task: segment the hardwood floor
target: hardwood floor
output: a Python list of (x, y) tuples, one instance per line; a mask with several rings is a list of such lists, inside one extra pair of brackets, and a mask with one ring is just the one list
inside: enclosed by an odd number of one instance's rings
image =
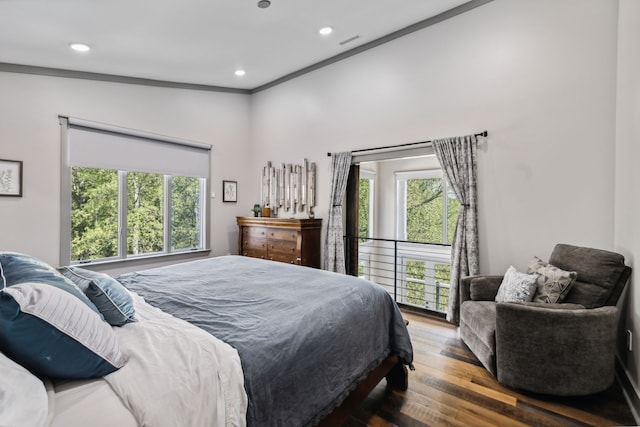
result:
[(458, 336), (457, 329), (450, 324), (411, 313), (403, 313), (410, 322), (408, 327), (414, 348), (414, 359), (415, 371), (409, 371), (409, 388), (405, 393), (387, 389), (384, 379), (375, 389), (345, 425), (351, 427), (374, 426), (592, 426), (635, 425), (634, 419), (624, 399), (617, 383), (608, 391), (592, 396), (580, 398), (557, 398), (520, 393), (501, 386), (483, 367)]

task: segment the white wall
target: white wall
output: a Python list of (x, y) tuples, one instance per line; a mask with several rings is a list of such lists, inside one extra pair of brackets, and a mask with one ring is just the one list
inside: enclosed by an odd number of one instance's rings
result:
[[(640, 53), (638, 49), (638, 40), (640, 40), (640, 3), (635, 0), (620, 0), (619, 9), (619, 31), (618, 54), (616, 150), (615, 199), (615, 242), (616, 250), (625, 255), (628, 264), (634, 269), (627, 295), (627, 302), (622, 323), (625, 329), (631, 330), (634, 336), (632, 353), (625, 350), (625, 345), (621, 345), (620, 356), (626, 367), (628, 376), (633, 381), (637, 395), (640, 383), (640, 363), (638, 357), (640, 353), (640, 298), (638, 274), (640, 267), (640, 203), (640, 173), (638, 169), (640, 158)], [(635, 408), (638, 414), (640, 408)], [(621, 343), (626, 344), (623, 338)]]
[(303, 157), (319, 163), (317, 218), (326, 216), (329, 191), (329, 161), (325, 152), (359, 149), (471, 133), (487, 129), (490, 137), (479, 153), (479, 173), (481, 265), (482, 273), (502, 273), (510, 263), (523, 269), (533, 254), (545, 258), (557, 242), (613, 249), (615, 91), (617, 3), (597, 0), (497, 0), (484, 6), (252, 96), (251, 107), (251, 142), (254, 167), (258, 168), (268, 160), (289, 161)]
[[(65, 115), (212, 144), (212, 187), (218, 198), (211, 200), (212, 242), (213, 255), (225, 254), (237, 247), (237, 229), (234, 216), (245, 214), (249, 202), (246, 159), (248, 155), (248, 129), (249, 99), (247, 95), (175, 89), (0, 72), (0, 158), (24, 161), (23, 198), (0, 197), (0, 250), (24, 252), (57, 266), (59, 257), (60, 128), (57, 115)], [(238, 180), (239, 200), (237, 204), (223, 204), (221, 200), (221, 179)]]

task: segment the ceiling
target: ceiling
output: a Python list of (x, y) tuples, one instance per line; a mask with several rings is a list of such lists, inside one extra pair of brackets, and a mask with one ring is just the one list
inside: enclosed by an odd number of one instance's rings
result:
[[(272, 0), (269, 8), (258, 8), (255, 0), (0, 0), (0, 63), (40, 67), (245, 90), (259, 89), (306, 68), (338, 56), (345, 56), (381, 38), (469, 2), (469, 0)], [(73, 41), (88, 44), (92, 49), (86, 53), (76, 53), (68, 47)], [(317, 31), (324, 26), (333, 26), (333, 33), (322, 37)], [(240, 78), (233, 73), (239, 68), (247, 73)], [(357, 36), (352, 42), (340, 43)]]

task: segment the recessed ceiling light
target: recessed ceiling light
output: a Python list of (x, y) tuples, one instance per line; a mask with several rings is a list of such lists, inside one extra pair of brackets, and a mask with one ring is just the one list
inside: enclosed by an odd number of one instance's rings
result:
[(246, 73), (246, 71), (241, 69), (239, 69), (235, 71), (235, 75), (239, 77), (241, 77), (245, 75)]
[(90, 46), (87, 45), (82, 43), (70, 43), (69, 45), (72, 50), (79, 52), (87, 52), (91, 49)]
[(331, 34), (333, 32), (333, 28), (328, 26), (326, 27), (324, 27), (319, 30), (319, 33), (324, 36)]

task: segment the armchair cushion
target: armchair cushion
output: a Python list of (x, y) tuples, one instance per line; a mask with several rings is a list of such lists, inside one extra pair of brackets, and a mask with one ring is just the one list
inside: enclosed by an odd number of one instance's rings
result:
[(478, 276), (471, 279), (470, 284), (470, 299), (476, 301), (494, 301), (504, 276)]
[(496, 302), (528, 302), (533, 300), (536, 288), (537, 274), (527, 274), (519, 272), (511, 265), (506, 272), (495, 299)]
[(623, 255), (598, 249), (574, 246), (563, 244), (557, 244), (550, 257), (549, 263), (564, 270), (578, 272), (577, 278), (565, 300), (567, 302), (580, 304), (588, 308), (600, 307), (607, 304), (614, 290), (618, 286), (620, 281), (626, 282), (626, 268)]
[(577, 272), (573, 271), (566, 271), (545, 262), (538, 257), (534, 257), (530, 263), (528, 269), (528, 274), (538, 274), (537, 283), (537, 288), (534, 301), (542, 303), (561, 303), (569, 292), (577, 276)]

